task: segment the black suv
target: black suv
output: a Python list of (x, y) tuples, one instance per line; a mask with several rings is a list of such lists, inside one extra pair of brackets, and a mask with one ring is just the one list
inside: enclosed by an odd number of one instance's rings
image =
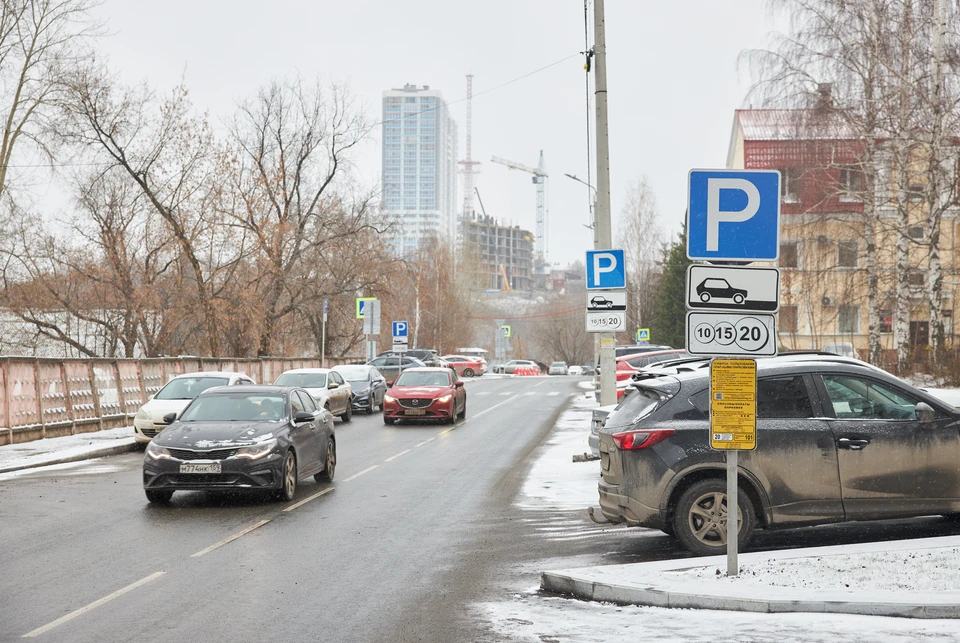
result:
[[(739, 543), (745, 547), (756, 527), (772, 529), (848, 521), (901, 518), (935, 514), (960, 515), (960, 411), (877, 368), (855, 359), (822, 355), (787, 355), (757, 361), (757, 449), (739, 452)], [(707, 360), (693, 368), (635, 382), (635, 391), (606, 420), (600, 432), (601, 479), (598, 492), (603, 515), (612, 522), (660, 529), (677, 537), (687, 549), (703, 556), (725, 552), (727, 506), (724, 453), (709, 447), (709, 369)]]

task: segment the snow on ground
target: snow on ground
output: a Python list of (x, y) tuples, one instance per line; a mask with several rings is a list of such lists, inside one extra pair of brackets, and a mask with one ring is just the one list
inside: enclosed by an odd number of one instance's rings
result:
[(40, 466), (46, 463), (65, 458), (77, 457), (94, 450), (133, 443), (133, 426), (127, 426), (114, 429), (46, 439), (0, 446), (0, 470), (10, 466)]
[(41, 468), (26, 468), (0, 474), (0, 482), (32, 475), (45, 475), (53, 471), (59, 472), (62, 477), (113, 473), (123, 470), (121, 466), (110, 464), (101, 458), (90, 460), (82, 460), (74, 462), (48, 465)]
[(523, 508), (536, 509), (551, 508), (559, 510), (585, 509), (597, 503), (597, 483), (599, 475), (599, 461), (572, 462), (572, 455), (590, 452), (587, 440), (589, 434), (592, 410), (597, 407), (597, 403), (583, 395), (577, 395), (569, 408), (559, 419), (554, 430), (547, 439), (545, 452), (532, 466), (516, 504)]
[(849, 589), (867, 592), (900, 590), (936, 592), (960, 590), (960, 576), (957, 572), (960, 548), (948, 547), (939, 549), (890, 551), (849, 555), (835, 555), (787, 560), (768, 560), (740, 565), (740, 576), (727, 577), (723, 568), (718, 575), (716, 566), (696, 568), (670, 574), (703, 583), (705, 588), (713, 585), (758, 586), (771, 586), (817, 590)]
[(952, 388), (925, 388), (924, 390), (931, 395), (951, 405), (952, 406), (960, 408), (960, 389)]

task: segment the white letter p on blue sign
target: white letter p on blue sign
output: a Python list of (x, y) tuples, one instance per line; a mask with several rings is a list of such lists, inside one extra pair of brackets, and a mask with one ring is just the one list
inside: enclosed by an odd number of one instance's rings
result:
[(616, 289), (625, 288), (625, 282), (624, 251), (619, 249), (605, 250), (587, 251), (586, 255), (587, 279), (587, 289)]

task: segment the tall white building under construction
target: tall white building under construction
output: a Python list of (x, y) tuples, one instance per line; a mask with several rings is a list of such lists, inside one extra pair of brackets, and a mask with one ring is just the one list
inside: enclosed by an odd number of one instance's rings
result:
[(390, 241), (398, 255), (413, 255), (423, 242), (437, 237), (454, 243), (457, 230), (457, 124), (450, 116), (441, 92), (426, 85), (420, 87), (408, 84), (402, 88), (383, 91), (382, 142), (383, 211), (394, 218), (395, 227)]

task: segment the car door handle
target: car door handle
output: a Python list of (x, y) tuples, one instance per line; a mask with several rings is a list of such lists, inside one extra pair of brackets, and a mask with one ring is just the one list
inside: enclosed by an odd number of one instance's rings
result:
[(865, 438), (848, 438), (844, 437), (837, 440), (838, 447), (853, 450), (861, 450), (870, 443), (870, 440)]

